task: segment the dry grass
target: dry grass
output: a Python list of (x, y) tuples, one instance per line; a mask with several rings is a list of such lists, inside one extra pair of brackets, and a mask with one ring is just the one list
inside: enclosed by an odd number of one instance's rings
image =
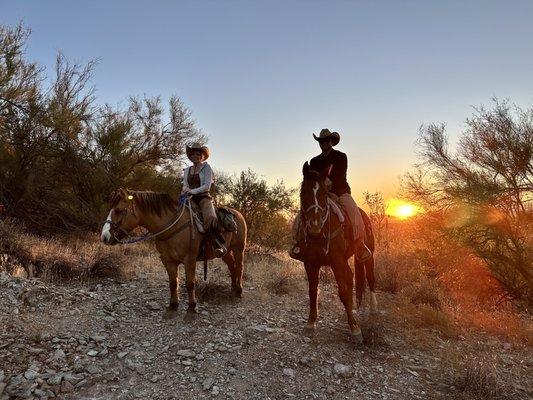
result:
[(295, 270), (288, 267), (282, 267), (281, 269), (277, 269), (272, 276), (271, 280), (267, 283), (267, 287), (269, 291), (277, 295), (287, 295), (293, 293), (298, 287), (301, 282), (301, 277)]
[(9, 220), (2, 220), (0, 224), (0, 253), (6, 255), (10, 260), (10, 265), (19, 264), (24, 270), (27, 277), (38, 277), (44, 280), (57, 281), (85, 280), (94, 278), (111, 277), (119, 279), (126, 279), (132, 276), (131, 260), (120, 247), (111, 247), (103, 245), (95, 236), (89, 237), (85, 240), (62, 240), (58, 238), (42, 238), (26, 233), (23, 228)]
[(415, 325), (421, 328), (427, 328), (437, 330), (441, 337), (450, 338), (457, 337), (459, 333), (457, 328), (449, 314), (444, 311), (438, 310), (430, 306), (422, 304), (422, 305), (417, 306), (416, 314)]
[(475, 358), (470, 356), (466, 358), (461, 353), (453, 352), (443, 361), (442, 372), (449, 388), (450, 398), (455, 399), (484, 400), (499, 399), (497, 400), (516, 399), (524, 398), (506, 381), (512, 377), (503, 374), (497, 369), (495, 363), (480, 356)]
[(429, 306), (436, 310), (442, 310), (443, 307), (441, 298), (440, 289), (436, 281), (425, 278), (421, 278), (419, 281), (407, 287), (402, 290), (402, 295), (406, 296), (412, 304)]

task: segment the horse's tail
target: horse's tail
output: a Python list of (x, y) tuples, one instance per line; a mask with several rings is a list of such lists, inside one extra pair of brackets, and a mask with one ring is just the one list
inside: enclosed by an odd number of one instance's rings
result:
[[(375, 287), (374, 268), (375, 263), (374, 260), (374, 255), (362, 264), (356, 262), (355, 254), (354, 256), (355, 281), (357, 300), (360, 304), (365, 288), (365, 278), (371, 291), (373, 292)], [(372, 226), (371, 221), (365, 211), (359, 208), (365, 227), (365, 244), (373, 254), (375, 250), (375, 239)]]

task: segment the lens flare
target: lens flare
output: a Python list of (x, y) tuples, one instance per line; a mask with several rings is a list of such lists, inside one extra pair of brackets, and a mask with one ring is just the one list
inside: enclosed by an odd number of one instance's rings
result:
[(397, 218), (403, 220), (407, 219), (416, 215), (421, 212), (421, 207), (411, 203), (401, 200), (397, 199), (393, 199), (389, 201), (386, 211), (386, 214)]

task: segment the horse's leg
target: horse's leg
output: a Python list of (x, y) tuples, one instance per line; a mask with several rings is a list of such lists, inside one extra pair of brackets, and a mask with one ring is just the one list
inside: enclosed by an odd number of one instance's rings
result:
[(179, 301), (178, 296), (178, 264), (169, 260), (163, 259), (162, 260), (167, 272), (169, 280), (170, 298), (169, 306), (167, 308), (167, 316), (170, 316), (178, 310)]
[(196, 258), (192, 258), (187, 260), (185, 264), (186, 282), (186, 287), (188, 294), (188, 304), (187, 315), (190, 317), (196, 313), (196, 306), (197, 304), (195, 292), (196, 270)]
[(235, 262), (235, 285), (234, 292), (237, 297), (241, 298), (243, 289), (242, 284), (244, 268), (243, 262), (244, 260), (244, 247), (237, 247), (232, 250)]
[(318, 291), (319, 275), (320, 267), (311, 264), (306, 262), (305, 264), (305, 268), (307, 275), (309, 287), (309, 315), (308, 319), (304, 332), (308, 334), (314, 333), (315, 329), (316, 321), (318, 314)]
[(370, 308), (371, 312), (377, 311), (378, 305), (376, 296), (375, 291), (375, 287), (374, 266), (375, 264), (373, 256), (368, 260), (366, 261), (364, 267), (369, 288), (370, 292)]
[(344, 306), (347, 315), (347, 319), (352, 337), (358, 345), (362, 343), (362, 335), (361, 330), (356, 321), (352, 313), (353, 305), (353, 274), (346, 260), (344, 259), (340, 259), (331, 266), (336, 279), (340, 299)]
[(355, 257), (354, 258), (355, 281), (356, 289), (356, 299), (357, 309), (359, 309), (361, 305), (365, 284), (365, 268), (364, 264), (358, 263)]
[(235, 259), (234, 259), (232, 250), (228, 250), (226, 254), (222, 257), (222, 259), (226, 264), (230, 273), (231, 281), (231, 286), (234, 293), (236, 293), (236, 283), (237, 277), (236, 279), (235, 264)]

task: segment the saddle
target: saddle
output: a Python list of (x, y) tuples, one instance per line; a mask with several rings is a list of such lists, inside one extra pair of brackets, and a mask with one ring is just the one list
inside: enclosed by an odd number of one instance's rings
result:
[[(225, 207), (221, 206), (216, 208), (216, 212), (218, 221), (218, 226), (217, 239), (227, 247), (224, 236), (222, 235), (220, 231), (231, 232), (237, 232), (237, 227), (236, 218), (232, 211)], [(204, 235), (201, 242), (197, 259), (199, 261), (205, 261), (206, 254), (213, 254), (212, 248), (214, 238), (209, 235)], [(204, 234), (206, 233), (203, 224), (203, 220), (200, 208), (195, 205), (193, 207), (193, 217), (196, 227), (199, 232)], [(208, 256), (208, 260), (214, 258), (214, 256)]]
[(350, 220), (349, 216), (346, 210), (342, 206), (337, 195), (329, 191), (328, 197), (342, 214), (343, 220), (340, 218), (343, 230), (343, 236), (344, 240), (345, 252), (349, 258), (355, 249), (354, 242), (354, 237), (352, 224)]

